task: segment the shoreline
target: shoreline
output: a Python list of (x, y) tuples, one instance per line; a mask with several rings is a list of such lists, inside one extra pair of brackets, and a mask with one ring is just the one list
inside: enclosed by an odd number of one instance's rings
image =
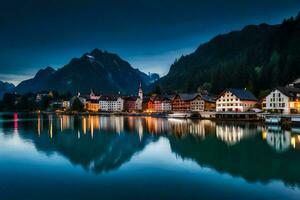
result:
[[(37, 112), (35, 111), (31, 112), (24, 111), (19, 113), (43, 114), (48, 115), (52, 114), (59, 115), (72, 115), (85, 116), (89, 115), (94, 116), (123, 116), (144, 117), (164, 118), (173, 119), (205, 119), (217, 121), (237, 121), (260, 122), (264, 121), (261, 117), (257, 117), (257, 114), (258, 113), (224, 113), (208, 112), (208, 111), (195, 113), (187, 112), (160, 113), (155, 113), (139, 112), (135, 113), (123, 112), (85, 112), (63, 111), (43, 111)], [(219, 114), (224, 114), (228, 115), (229, 114), (235, 116), (239, 116), (243, 114), (250, 115), (255, 115), (256, 117), (254, 118), (222, 118), (217, 117), (215, 116)]]
[(138, 112), (134, 113), (124, 112), (87, 112), (65, 111), (1, 111), (0, 113), (5, 114), (19, 113), (20, 114), (31, 114), (54, 115), (62, 115), (85, 116), (118, 116), (147, 117), (175, 119), (191, 119), (204, 120), (206, 119), (216, 121), (234, 121), (257, 122), (262, 122), (265, 124), (274, 125), (278, 124), (289, 125), (293, 124), (294, 125), (300, 125), (300, 115), (292, 114), (287, 115), (281, 114), (259, 113), (254, 113), (222, 112), (198, 112), (192, 113), (188, 112), (158, 113)]
[[(142, 112), (138, 113), (118, 112), (85, 112), (63, 111), (1, 111), (0, 114), (10, 116), (13, 114), (17, 113), (21, 115), (58, 115), (81, 116), (104, 116), (108, 117), (113, 116), (136, 117), (145, 117), (160, 118), (171, 119), (194, 120), (209, 120), (217, 122), (241, 122), (256, 123), (260, 123), (264, 125), (275, 126), (282, 126), (290, 128), (293, 127), (300, 127), (300, 115), (293, 114), (287, 115), (281, 114), (259, 113), (253, 113), (215, 112), (210, 112), (188, 113), (150, 113)], [(274, 118), (276, 119), (274, 122)]]

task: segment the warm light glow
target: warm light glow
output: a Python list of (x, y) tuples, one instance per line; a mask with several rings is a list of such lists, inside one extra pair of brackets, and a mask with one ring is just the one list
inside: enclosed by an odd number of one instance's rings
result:
[(293, 136), (291, 139), (291, 144), (293, 147), (294, 149), (296, 146), (296, 140)]
[(52, 117), (52, 115), (50, 119), (49, 117), (50, 122), (49, 129), (50, 138), (54, 137), (53, 136), (53, 128)]
[(267, 131), (265, 130), (263, 131), (262, 132), (262, 137), (265, 141), (267, 137)]
[(38, 128), (37, 126), (38, 135), (40, 136), (41, 130), (41, 117), (39, 114), (38, 117), (37, 124)]

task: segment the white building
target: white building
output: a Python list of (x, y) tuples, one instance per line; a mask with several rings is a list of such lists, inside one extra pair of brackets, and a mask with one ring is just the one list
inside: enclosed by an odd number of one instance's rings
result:
[(201, 96), (199, 94), (195, 94), (197, 95), (190, 101), (190, 110), (193, 112), (197, 112), (204, 111), (204, 103), (205, 103)]
[(162, 96), (158, 95), (160, 96), (156, 96), (153, 101), (153, 106), (154, 106), (153, 110), (156, 112), (168, 112), (172, 111), (172, 104), (171, 100), (166, 97)]
[(120, 112), (124, 110), (124, 102), (123, 98), (119, 97), (120, 96), (108, 95), (102, 95), (99, 100), (100, 108), (101, 111), (116, 112)]
[(279, 87), (275, 89), (267, 96), (266, 97), (266, 105), (265, 109), (270, 112), (280, 113), (285, 114), (300, 113), (300, 88), (297, 88), (292, 86), (289, 86), (285, 87)]
[(257, 100), (255, 96), (250, 92), (245, 89), (228, 89), (224, 91), (217, 97), (216, 104), (216, 111), (219, 112), (243, 112), (247, 111), (254, 106), (257, 102)]

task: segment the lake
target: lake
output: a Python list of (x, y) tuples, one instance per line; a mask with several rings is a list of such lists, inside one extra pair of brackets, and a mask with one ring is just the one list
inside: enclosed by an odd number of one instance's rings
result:
[(218, 122), (207, 120), (194, 120), (142, 117), (42, 115), (33, 116), (19, 113), (2, 113), (0, 117), (0, 199), (178, 199), (296, 199), (300, 199), (300, 128), (296, 127), (286, 130), (278, 126), (267, 126), (257, 123), (235, 122)]

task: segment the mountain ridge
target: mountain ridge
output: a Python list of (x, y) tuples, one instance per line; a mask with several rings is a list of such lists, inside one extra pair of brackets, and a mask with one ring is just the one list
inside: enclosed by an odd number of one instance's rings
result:
[(87, 93), (92, 89), (96, 92), (107, 93), (116, 93), (120, 92), (124, 94), (135, 94), (140, 83), (142, 84), (144, 88), (148, 88), (150, 84), (151, 78), (146, 74), (132, 67), (128, 62), (124, 60), (116, 54), (100, 50), (96, 48), (90, 52), (84, 54), (78, 58), (72, 58), (69, 63), (56, 70), (51, 67), (47, 67), (38, 71), (34, 77), (30, 79), (21, 82), (15, 89), (18, 93), (35, 92), (46, 90), (55, 90), (61, 92), (70, 92), (74, 93), (78, 92)]
[(174, 91), (189, 92), (204, 89), (217, 94), (226, 88), (233, 87), (242, 88), (246, 87), (257, 95), (260, 96), (267, 90), (280, 85), (284, 85), (300, 77), (300, 14), (296, 18), (285, 19), (282, 24), (270, 25), (264, 23), (259, 25), (249, 25), (238, 31), (233, 31), (226, 34), (218, 35), (207, 42), (202, 44), (192, 53), (181, 57), (172, 64), (167, 75), (161, 78), (157, 83), (161, 87), (164, 92)]

